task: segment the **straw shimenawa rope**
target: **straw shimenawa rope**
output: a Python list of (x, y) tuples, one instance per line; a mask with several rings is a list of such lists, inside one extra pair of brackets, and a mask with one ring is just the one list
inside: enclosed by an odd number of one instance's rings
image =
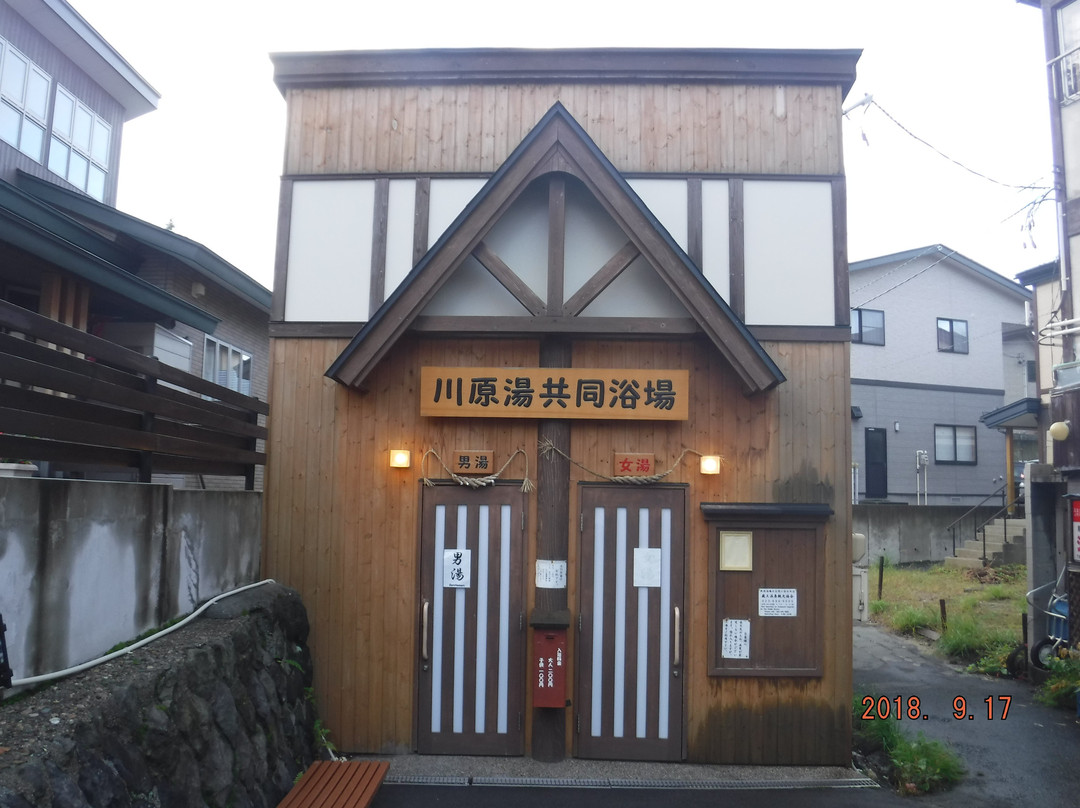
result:
[(534, 489), (534, 485), (529, 478), (528, 461), (528, 456), (523, 449), (519, 449), (514, 452), (497, 472), (483, 476), (465, 476), (456, 474), (449, 469), (438, 453), (433, 448), (425, 451), (421, 463), (421, 468), (423, 473), (422, 482), (425, 486), (432, 486), (436, 485), (428, 477), (426, 473), (426, 462), (429, 455), (434, 456), (449, 477), (457, 484), (472, 488), (480, 488), (494, 484), (502, 473), (518, 454), (525, 456), (526, 472), (521, 488), (522, 492), (529, 493)]
[[(548, 457), (555, 452), (588, 473), (605, 480), (616, 483), (644, 485), (658, 482), (670, 474), (678, 467), (685, 455), (689, 453), (702, 457), (702, 453), (686, 448), (682, 452), (670, 468), (662, 473), (644, 476), (611, 476), (599, 473), (589, 469), (559, 449), (548, 439), (543, 439), (538, 446), (541, 457)], [(724, 462), (722, 456), (720, 462)]]

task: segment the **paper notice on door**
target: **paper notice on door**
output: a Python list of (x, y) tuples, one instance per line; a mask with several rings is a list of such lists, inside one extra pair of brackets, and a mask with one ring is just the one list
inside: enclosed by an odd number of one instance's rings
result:
[(661, 573), (662, 563), (661, 550), (657, 548), (634, 548), (634, 578), (633, 583), (635, 587), (660, 587), (662, 579)]
[(444, 550), (443, 567), (443, 587), (448, 588), (471, 588), (471, 550), (465, 549), (454, 549), (452, 550)]
[(537, 559), (536, 566), (535, 587), (542, 589), (567, 589), (567, 562), (563, 560), (541, 560)]
[(749, 659), (750, 643), (750, 621), (738, 619), (724, 619), (722, 633), (722, 657), (730, 659)]
[(759, 588), (759, 616), (766, 617), (797, 617), (797, 590), (793, 588), (788, 589), (774, 588)]

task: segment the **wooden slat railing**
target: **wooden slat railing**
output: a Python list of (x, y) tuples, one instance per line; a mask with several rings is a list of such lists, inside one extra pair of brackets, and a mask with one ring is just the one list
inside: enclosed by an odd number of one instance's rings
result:
[(268, 433), (258, 420), (270, 412), (266, 403), (242, 394), (0, 300), (0, 456), (53, 462), (74, 467), (109, 466), (139, 469), (139, 479), (147, 483), (156, 471), (244, 477), (247, 489), (254, 488), (255, 468), (265, 463), (265, 454), (256, 450), (256, 442)]

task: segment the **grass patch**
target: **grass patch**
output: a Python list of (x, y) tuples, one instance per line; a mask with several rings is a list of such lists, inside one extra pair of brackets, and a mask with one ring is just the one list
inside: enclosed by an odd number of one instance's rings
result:
[(938, 642), (941, 653), (977, 665), (986, 672), (1004, 670), (1003, 657), (1021, 640), (1021, 615), (1026, 609), (1026, 568), (1018, 565), (974, 570), (947, 568), (942, 564), (898, 566), (886, 564), (882, 577), (882, 599), (870, 602), (870, 614), (873, 620), (898, 633), (912, 633), (921, 628), (940, 630), (940, 599), (946, 602), (947, 626)]
[(1054, 658), (1049, 661), (1048, 666), (1049, 673), (1047, 678), (1036, 692), (1035, 696), (1038, 701), (1049, 706), (1060, 707), (1068, 709), (1075, 709), (1077, 704), (1077, 692), (1080, 687), (1080, 656), (1076, 656), (1077, 651), (1072, 651), (1069, 656), (1062, 658)]
[(891, 615), (891, 623), (894, 630), (905, 633), (913, 633), (919, 628), (933, 627), (937, 625), (938, 619), (934, 612), (928, 608), (916, 605), (904, 605), (897, 608)]
[(855, 745), (863, 764), (891, 783), (902, 794), (912, 794), (943, 790), (955, 785), (965, 773), (965, 768), (959, 756), (942, 742), (928, 739), (920, 732), (914, 739), (905, 734), (896, 718), (862, 718), (866, 714), (876, 716), (877, 710), (867, 711), (867, 697), (856, 694), (853, 700), (853, 730)]
[(975, 660), (992, 653), (997, 654), (1002, 647), (1007, 648), (1005, 655), (1014, 647), (1019, 638), (1014, 636), (1014, 632), (1005, 629), (989, 627), (972, 614), (963, 614), (957, 617), (950, 617), (948, 624), (938, 643), (940, 650), (953, 657), (969, 661)]

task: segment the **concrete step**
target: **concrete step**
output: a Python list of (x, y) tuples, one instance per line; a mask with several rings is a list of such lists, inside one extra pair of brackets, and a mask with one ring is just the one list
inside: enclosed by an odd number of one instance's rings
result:
[(948, 557), (944, 559), (944, 566), (947, 568), (978, 568), (984, 566), (980, 558)]
[(987, 539), (1003, 542), (1022, 541), (1025, 539), (1025, 531), (1022, 525), (1018, 526), (1011, 523), (1007, 525), (992, 523), (984, 527)]
[[(981, 556), (983, 552), (984, 545), (982, 541), (976, 540), (968, 540), (963, 543), (957, 551), (958, 555), (962, 550), (975, 551)], [(994, 553), (1000, 553), (1004, 551), (1005, 543), (998, 541), (993, 541), (987, 540), (985, 543), (985, 551), (987, 555)]]

